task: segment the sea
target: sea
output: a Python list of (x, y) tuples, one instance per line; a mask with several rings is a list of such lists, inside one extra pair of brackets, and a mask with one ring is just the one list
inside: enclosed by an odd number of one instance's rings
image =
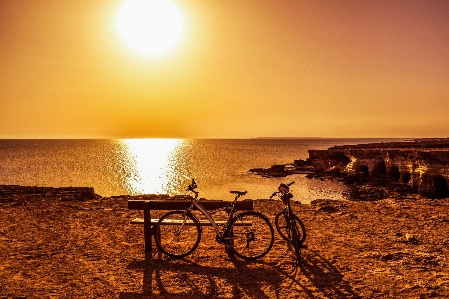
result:
[(305, 174), (295, 174), (284, 177), (265, 177), (249, 172), (253, 168), (267, 168), (277, 164), (289, 164), (297, 160), (308, 158), (308, 150), (316, 150), (327, 149), (335, 145), (347, 145), (380, 142), (404, 141), (404, 139), (293, 138), (215, 139), (146, 139), (21, 139), (0, 139), (0, 185), (44, 186), (49, 187), (93, 187), (96, 194), (106, 197), (125, 195), (159, 194), (178, 195), (187, 194), (186, 189), (193, 177), (197, 183), (200, 198), (211, 199), (232, 200), (233, 196), (229, 191), (249, 191), (242, 199), (267, 199), (277, 188), (280, 183), (296, 182), (290, 187), (295, 200), (306, 204), (315, 199), (345, 199), (343, 194), (347, 187), (341, 183), (307, 178)]

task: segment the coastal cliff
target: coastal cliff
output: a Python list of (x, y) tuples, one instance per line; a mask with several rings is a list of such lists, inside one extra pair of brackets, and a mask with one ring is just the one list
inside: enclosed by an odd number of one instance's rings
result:
[(378, 143), (337, 146), (331, 147), (326, 150), (308, 150), (309, 156), (306, 160), (295, 160), (293, 164), (276, 165), (269, 169), (256, 169), (250, 170), (259, 174), (279, 176), (295, 173), (309, 173), (307, 177), (316, 178), (337, 179), (353, 187), (347, 196), (356, 199), (363, 197), (369, 199), (386, 197), (388, 192), (399, 193), (417, 194), (429, 198), (449, 198), (448, 182), (449, 178), (449, 138), (443, 139), (421, 139), (408, 142)]

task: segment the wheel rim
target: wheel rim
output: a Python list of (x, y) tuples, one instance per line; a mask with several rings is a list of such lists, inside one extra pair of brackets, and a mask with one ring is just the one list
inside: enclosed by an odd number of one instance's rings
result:
[[(237, 216), (232, 226), (233, 236), (232, 238), (233, 242), (233, 249), (236, 255), (245, 259), (257, 259), (266, 255), (273, 245), (274, 237), (273, 229), (268, 220), (258, 213), (243, 213)], [(243, 224), (248, 222), (251, 221), (252, 225), (250, 226)]]
[[(199, 226), (191, 216), (182, 212), (169, 212), (160, 218), (156, 232), (156, 243), (161, 251), (165, 254), (172, 257), (183, 257), (189, 254), (195, 250), (199, 243), (201, 235), (201, 231)], [(173, 220), (180, 223), (177, 225), (166, 225), (163, 223), (169, 220)]]
[[(290, 225), (286, 219), (284, 212), (280, 212), (276, 215), (275, 219), (275, 223), (276, 229), (281, 237), (286, 241), (292, 244), (292, 230), (290, 227)], [(294, 222), (296, 226), (298, 238), (298, 241), (300, 245), (305, 241), (306, 235), (306, 231), (304, 226), (299, 218), (295, 215), (293, 215), (294, 219)]]

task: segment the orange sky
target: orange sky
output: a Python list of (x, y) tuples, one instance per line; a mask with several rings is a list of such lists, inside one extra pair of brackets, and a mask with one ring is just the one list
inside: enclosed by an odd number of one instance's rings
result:
[(133, 51), (119, 36), (116, 26), (117, 13), (123, 1), (91, 0), (0, 0), (0, 138), (117, 138), (150, 137), (205, 138), (243, 138), (267, 136), (292, 137), (449, 137), (449, 2), (444, 0), (424, 0), (408, 1), (324, 0), (232, 1), (202, 0), (174, 1), (184, 16), (185, 28), (181, 41), (171, 52), (159, 57), (148, 57)]

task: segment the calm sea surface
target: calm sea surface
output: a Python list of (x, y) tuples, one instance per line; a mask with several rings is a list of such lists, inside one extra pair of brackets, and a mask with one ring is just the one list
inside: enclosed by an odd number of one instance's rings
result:
[(309, 149), (325, 149), (337, 145), (395, 141), (400, 139), (257, 139), (213, 140), (161, 139), (122, 139), (120, 140), (0, 140), (0, 184), (10, 184), (30, 186), (47, 186), (54, 187), (83, 186), (94, 187), (96, 193), (102, 196), (150, 194), (185, 194), (185, 189), (192, 177), (196, 179), (201, 198), (232, 200), (229, 190), (248, 191), (246, 198), (268, 198), (281, 182), (296, 181), (291, 190), (297, 200), (307, 203), (316, 198), (343, 199), (341, 192), (346, 189), (342, 184), (305, 178), (305, 175), (297, 174), (281, 178), (267, 178), (248, 172), (249, 169), (260, 167), (267, 168), (275, 164), (293, 163), (294, 159), (307, 159)]

